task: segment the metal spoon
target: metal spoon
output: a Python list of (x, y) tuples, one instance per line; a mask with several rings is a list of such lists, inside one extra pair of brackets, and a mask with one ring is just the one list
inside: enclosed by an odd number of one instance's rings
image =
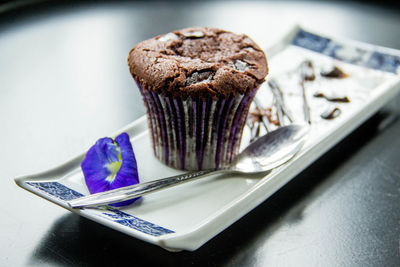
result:
[(235, 158), (231, 164), (218, 170), (206, 170), (188, 173), (130, 186), (120, 188), (90, 195), (72, 200), (68, 203), (71, 208), (76, 208), (91, 207), (114, 203), (127, 200), (141, 196), (166, 188), (211, 175), (222, 173), (232, 172), (248, 174), (252, 173), (267, 172), (283, 164), (292, 158), (300, 150), (304, 143), (308, 134), (310, 127), (309, 125), (303, 125), (291, 124), (293, 125), (284, 126), (272, 131), (253, 142), (238, 155)]

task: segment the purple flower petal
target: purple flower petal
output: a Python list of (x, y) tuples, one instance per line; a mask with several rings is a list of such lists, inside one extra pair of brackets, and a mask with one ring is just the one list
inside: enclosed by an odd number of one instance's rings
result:
[[(136, 161), (132, 146), (127, 133), (122, 133), (113, 140), (107, 137), (99, 139), (88, 151), (84, 160), (82, 161), (81, 166), (85, 179), (86, 184), (91, 194), (110, 190), (139, 183)], [(112, 206), (123, 206), (131, 204), (139, 198), (134, 199), (112, 204)]]

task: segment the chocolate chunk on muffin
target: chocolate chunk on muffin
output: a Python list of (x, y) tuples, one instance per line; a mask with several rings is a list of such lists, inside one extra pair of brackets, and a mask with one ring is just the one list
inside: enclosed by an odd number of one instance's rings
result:
[(218, 168), (229, 163), (239, 150), (241, 136), (250, 104), (259, 86), (264, 80), (268, 70), (265, 54), (255, 42), (245, 35), (241, 35), (214, 28), (189, 28), (161, 35), (137, 44), (129, 53), (128, 62), (131, 73), (141, 91), (146, 108), (155, 156), (168, 165), (179, 169), (194, 170)]

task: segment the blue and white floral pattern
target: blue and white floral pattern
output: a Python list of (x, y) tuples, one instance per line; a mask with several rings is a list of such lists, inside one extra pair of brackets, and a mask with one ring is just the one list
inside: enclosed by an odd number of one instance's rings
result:
[[(165, 234), (174, 233), (174, 231), (165, 228), (144, 220), (128, 214), (117, 209), (111, 207), (107, 207), (105, 211), (101, 213), (103, 217), (120, 224), (131, 228), (141, 232), (147, 234), (154, 236), (160, 236)], [(26, 182), (26, 184), (30, 186), (40, 190), (46, 193), (51, 196), (64, 201), (68, 201), (84, 196), (84, 195), (58, 182)]]
[(128, 214), (121, 211), (117, 209), (112, 208), (108, 208), (108, 212), (103, 212), (103, 215), (105, 215), (115, 220), (113, 221), (123, 225), (124, 225), (142, 232), (149, 234), (149, 235), (158, 236), (171, 233), (174, 233), (174, 231), (170, 230), (141, 219)]
[(27, 182), (27, 184), (47, 193), (55, 197), (65, 201), (68, 201), (84, 196), (84, 195), (61, 184), (57, 182)]
[(370, 51), (346, 44), (341, 44), (341, 43), (303, 30), (299, 30), (291, 44), (304, 48), (320, 53), (345, 62), (365, 67), (393, 73), (399, 73), (400, 61), (400, 57), (376, 51)]
[(383, 71), (396, 73), (396, 69), (398, 74), (399, 70), (400, 62), (400, 57), (392, 56), (393, 55), (384, 54), (376, 51), (371, 54), (371, 55), (366, 63), (366, 65), (370, 67), (375, 69), (379, 69)]

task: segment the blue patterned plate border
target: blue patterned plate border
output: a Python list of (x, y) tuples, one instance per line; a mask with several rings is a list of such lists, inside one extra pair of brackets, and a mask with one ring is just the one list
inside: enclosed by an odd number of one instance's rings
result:
[[(159, 236), (167, 234), (174, 233), (174, 231), (168, 229), (131, 215), (114, 208), (107, 206), (104, 211), (97, 215), (107, 219), (114, 222), (136, 230), (149, 235), (155, 236)], [(58, 182), (26, 182), (26, 184), (45, 193), (50, 196), (58, 199), (64, 201), (68, 201), (84, 196), (84, 195)]]
[(295, 36), (291, 44), (320, 53), (341, 61), (365, 67), (396, 74), (399, 74), (400, 57), (395, 55), (372, 50), (365, 49), (348, 44), (344, 44), (340, 42), (308, 32), (302, 29), (300, 29)]

